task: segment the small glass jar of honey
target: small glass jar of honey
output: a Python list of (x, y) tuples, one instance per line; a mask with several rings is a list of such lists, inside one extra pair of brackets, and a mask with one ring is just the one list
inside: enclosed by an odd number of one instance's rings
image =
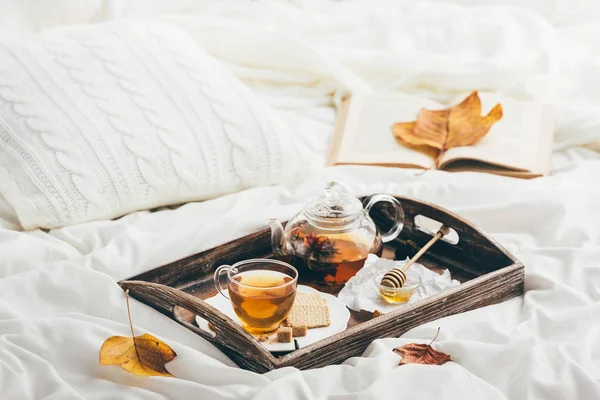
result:
[(381, 285), (381, 280), (385, 274), (376, 275), (374, 279), (375, 285), (381, 296), (387, 303), (394, 304), (399, 304), (407, 302), (413, 295), (417, 289), (421, 284), (421, 277), (409, 270), (406, 275), (406, 281), (404, 286), (400, 288), (394, 288), (389, 286)]

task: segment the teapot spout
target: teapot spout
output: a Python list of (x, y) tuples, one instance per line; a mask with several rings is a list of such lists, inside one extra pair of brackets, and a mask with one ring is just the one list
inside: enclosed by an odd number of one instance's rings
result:
[(271, 231), (271, 235), (272, 249), (274, 254), (278, 256), (282, 256), (286, 255), (284, 249), (285, 248), (284, 243), (284, 230), (283, 225), (276, 219), (272, 218), (267, 220), (266, 224), (270, 227)]

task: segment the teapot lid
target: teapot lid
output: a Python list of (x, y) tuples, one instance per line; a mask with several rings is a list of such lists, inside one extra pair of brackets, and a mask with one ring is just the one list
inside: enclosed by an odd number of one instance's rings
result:
[(337, 183), (331, 182), (326, 185), (324, 194), (306, 203), (304, 210), (308, 217), (319, 220), (353, 220), (363, 209), (361, 202), (355, 197), (349, 194), (340, 191), (336, 189)]

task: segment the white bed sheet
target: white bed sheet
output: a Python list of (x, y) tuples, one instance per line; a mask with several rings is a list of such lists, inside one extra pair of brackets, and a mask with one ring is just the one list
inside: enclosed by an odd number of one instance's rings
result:
[[(258, 188), (206, 202), (153, 213), (139, 212), (112, 222), (97, 222), (60, 229), (49, 233), (0, 231), (0, 252), (2, 259), (0, 286), (0, 378), (2, 399), (40, 398), (54, 394), (55, 398), (229, 398), (340, 398), (359, 399), (386, 397), (400, 389), (408, 398), (555, 399), (594, 399), (600, 397), (600, 243), (600, 190), (588, 182), (600, 172), (600, 157), (586, 150), (572, 150), (555, 160), (563, 165), (555, 176), (530, 182), (482, 175), (429, 172), (417, 178), (409, 171), (395, 169), (340, 167), (317, 173), (290, 188), (280, 187)], [(411, 330), (400, 338), (375, 341), (361, 358), (350, 359), (344, 365), (303, 372), (289, 368), (262, 376), (236, 368), (214, 347), (143, 304), (132, 301), (132, 318), (138, 333), (148, 331), (169, 343), (179, 356), (167, 367), (178, 379), (134, 377), (117, 367), (98, 366), (98, 349), (107, 336), (129, 334), (123, 294), (114, 281), (259, 229), (269, 216), (287, 218), (328, 180), (344, 182), (345, 188), (358, 194), (385, 192), (411, 196), (443, 205), (474, 222), (497, 239), (526, 264), (526, 295), (504, 303), (433, 322)], [(440, 367), (408, 366), (396, 367), (399, 358), (391, 353), (393, 346), (430, 339), (439, 325), (442, 329), (436, 347), (452, 355), (455, 363)]]
[[(528, 181), (472, 173), (456, 174), (431, 171), (417, 177), (411, 170), (348, 166), (320, 170), (335, 115), (332, 104), (345, 90), (379, 90), (392, 87), (396, 91), (428, 94), (442, 99), (450, 91), (468, 90), (472, 85), (546, 99), (557, 106), (559, 126), (557, 148), (599, 139), (600, 107), (598, 48), (593, 38), (600, 25), (590, 18), (594, 10), (576, 2), (581, 18), (558, 18), (559, 1), (536, 13), (514, 7), (467, 8), (447, 3), (413, 3), (373, 6), (359, 2), (342, 9), (339, 4), (297, 5), (255, 3), (223, 5), (201, 2), (195, 10), (209, 9), (213, 16), (169, 17), (169, 21), (183, 27), (279, 110), (296, 131), (299, 148), (308, 166), (305, 177), (286, 186), (257, 188), (202, 203), (191, 203), (176, 209), (135, 213), (114, 221), (100, 221), (49, 231), (20, 232), (7, 225), (0, 229), (0, 399), (76, 398), (345, 399), (393, 398), (486, 399), (600, 399), (600, 154), (577, 147), (554, 155), (554, 176)], [(129, 334), (124, 296), (116, 281), (260, 229), (268, 217), (287, 218), (332, 179), (357, 195), (381, 192), (410, 196), (443, 205), (481, 226), (526, 265), (526, 295), (504, 303), (425, 324), (398, 338), (375, 341), (364, 354), (341, 365), (303, 372), (290, 368), (260, 375), (238, 369), (216, 348), (143, 304), (132, 301), (132, 318), (138, 333), (150, 332), (168, 342), (179, 356), (167, 366), (177, 378), (139, 378), (116, 367), (98, 366), (98, 350), (106, 337)], [(439, 325), (442, 329), (435, 347), (452, 355), (454, 362), (443, 366), (396, 366), (399, 358), (390, 349), (414, 341), (429, 341)], [(113, 7), (105, 14), (95, 13), (95, 20), (142, 12), (132, 7)]]

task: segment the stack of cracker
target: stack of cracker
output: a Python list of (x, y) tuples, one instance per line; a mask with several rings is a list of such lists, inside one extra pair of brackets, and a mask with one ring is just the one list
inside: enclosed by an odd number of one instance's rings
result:
[[(294, 304), (284, 323), (280, 335), (278, 331), (278, 341), (291, 341), (291, 336), (295, 337), (305, 336), (308, 329), (312, 328), (325, 327), (331, 325), (329, 309), (324, 298), (317, 293), (309, 293), (311, 294), (297, 292)], [(288, 330), (283, 328), (291, 328), (291, 335)]]
[(317, 293), (297, 293), (294, 304), (286, 320), (288, 325), (295, 326), (300, 326), (305, 325), (308, 329), (312, 328), (325, 327), (330, 325), (330, 314), (324, 298)]

